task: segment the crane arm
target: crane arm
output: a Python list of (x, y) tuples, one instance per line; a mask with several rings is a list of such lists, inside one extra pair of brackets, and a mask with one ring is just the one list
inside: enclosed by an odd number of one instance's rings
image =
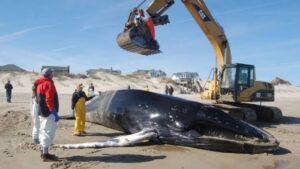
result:
[[(218, 70), (221, 71), (223, 65), (226, 64), (231, 64), (231, 54), (230, 47), (222, 27), (216, 22), (203, 0), (182, 0), (183, 3), (186, 7), (197, 23), (203, 31), (206, 36), (212, 45), (214, 49), (216, 55), (218, 67)], [(151, 16), (155, 18), (155, 17), (159, 16), (166, 10), (174, 3), (174, 0), (152, 0), (150, 4), (148, 6), (146, 10), (149, 14)]]
[(174, 0), (152, 0), (148, 6), (146, 10), (150, 16), (154, 17), (162, 15), (162, 13), (164, 13), (170, 6), (174, 4)]
[(222, 27), (216, 22), (203, 0), (182, 0), (182, 1), (197, 23), (201, 28), (212, 45), (216, 54), (219, 71), (221, 71), (223, 65), (226, 64), (231, 64), (231, 53), (228, 41)]
[[(221, 72), (224, 64), (231, 64), (231, 54), (230, 47), (222, 27), (216, 22), (203, 0), (181, 0), (195, 20), (206, 36), (212, 45), (215, 53), (218, 66), (218, 71)], [(117, 40), (120, 47), (131, 52), (135, 52), (144, 55), (149, 55), (151, 54), (160, 53), (158, 44), (155, 40), (154, 46), (153, 43), (154, 39), (149, 39), (149, 34), (146, 27), (142, 25), (138, 26), (134, 26), (134, 19), (136, 14), (133, 9), (130, 14), (127, 22), (126, 27), (124, 32), (118, 35)], [(155, 26), (159, 25), (163, 25), (170, 22), (167, 15), (162, 15), (168, 8), (174, 4), (174, 0), (152, 0), (149, 4), (146, 9), (147, 12), (150, 16)]]

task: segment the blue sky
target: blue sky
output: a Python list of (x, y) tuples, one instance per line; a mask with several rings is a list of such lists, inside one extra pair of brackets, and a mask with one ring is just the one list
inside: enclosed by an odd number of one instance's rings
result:
[[(138, 4), (142, 0), (34, 0), (1, 0), (0, 11), (0, 65), (13, 63), (28, 70), (39, 70), (42, 65), (70, 65), (72, 73), (81, 73), (90, 68), (109, 68), (120, 69), (125, 73), (132, 72), (138, 69), (162, 69), (169, 75), (175, 72), (186, 71), (198, 72), (201, 78), (206, 79), (211, 69), (216, 64), (215, 55), (210, 44), (200, 28), (196, 24), (180, 0), (175, 1), (174, 5), (167, 11), (172, 24), (156, 27), (156, 37), (164, 53), (147, 57), (127, 52), (118, 47), (116, 40), (117, 34), (122, 31), (130, 9)], [(277, 76), (287, 79), (295, 85), (300, 85), (300, 77), (297, 73), (300, 69), (300, 1), (296, 0), (206, 0), (207, 5), (217, 21), (221, 24), (224, 29), (230, 44), (234, 63), (243, 63), (256, 65), (257, 80), (270, 81)]]

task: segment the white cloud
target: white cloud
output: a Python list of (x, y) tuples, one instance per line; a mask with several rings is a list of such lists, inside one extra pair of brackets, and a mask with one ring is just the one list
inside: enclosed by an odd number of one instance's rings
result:
[(117, 24), (86, 24), (82, 26), (80, 30), (81, 31), (86, 31), (92, 29), (99, 29), (109, 27), (114, 27), (119, 25)]
[(41, 25), (43, 26), (38, 26), (34, 27), (21, 30), (11, 33), (3, 35), (0, 36), (0, 43), (2, 42), (6, 42), (14, 40), (19, 38), (26, 34), (36, 30), (45, 29), (53, 26), (51, 25)]
[(71, 45), (70, 45), (68, 46), (61, 47), (51, 50), (54, 52), (59, 52), (71, 49), (75, 48), (77, 46)]

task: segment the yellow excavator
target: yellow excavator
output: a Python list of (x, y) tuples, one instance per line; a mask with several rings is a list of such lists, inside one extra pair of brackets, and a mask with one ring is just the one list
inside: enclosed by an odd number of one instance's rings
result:
[[(214, 70), (213, 77), (210, 83), (209, 89), (200, 94), (202, 99), (206, 99), (217, 100), (213, 105), (227, 112), (234, 117), (248, 121), (278, 121), (282, 118), (282, 113), (280, 109), (276, 107), (266, 106), (248, 103), (251, 102), (267, 102), (274, 101), (274, 87), (271, 83), (259, 81), (256, 81), (255, 72), (255, 67), (252, 65), (237, 63), (232, 65), (230, 47), (223, 29), (215, 20), (203, 0), (181, 0), (204, 33), (214, 48), (217, 62), (217, 66)], [(139, 6), (131, 10), (128, 20), (125, 25), (124, 31), (118, 35), (117, 40), (119, 46), (128, 51), (138, 53), (144, 55), (148, 55), (160, 53), (158, 42), (151, 36), (151, 27), (144, 23), (137, 24), (136, 20), (138, 15), (138, 8), (147, 0), (144, 0)], [(169, 23), (169, 19), (167, 15), (162, 15), (168, 8), (174, 4), (174, 0), (152, 0), (146, 9), (150, 19), (154, 26), (163, 25)]]

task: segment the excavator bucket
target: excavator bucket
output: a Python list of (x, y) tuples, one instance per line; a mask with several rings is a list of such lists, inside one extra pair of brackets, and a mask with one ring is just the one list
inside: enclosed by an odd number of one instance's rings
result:
[(149, 36), (152, 36), (146, 31), (148, 31), (146, 27), (147, 26), (142, 25), (138, 27), (134, 26), (126, 30), (122, 33), (120, 33), (117, 37), (117, 42), (119, 46), (125, 50), (143, 55), (150, 55), (160, 53), (162, 52), (159, 49), (159, 45), (156, 40), (151, 39)]

